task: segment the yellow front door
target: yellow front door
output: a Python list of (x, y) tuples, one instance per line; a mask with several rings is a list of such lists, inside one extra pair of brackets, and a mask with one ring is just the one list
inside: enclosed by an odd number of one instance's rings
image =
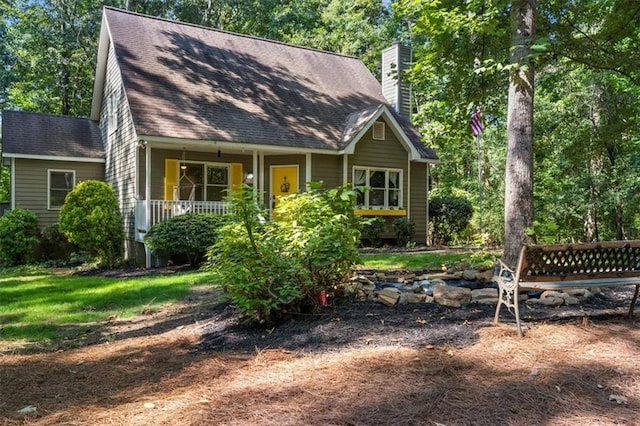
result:
[(271, 208), (274, 208), (279, 197), (295, 193), (298, 191), (298, 168), (297, 164), (292, 166), (271, 166)]

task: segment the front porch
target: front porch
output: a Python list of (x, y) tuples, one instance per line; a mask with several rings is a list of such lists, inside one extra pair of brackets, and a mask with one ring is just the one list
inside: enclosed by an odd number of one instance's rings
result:
[(228, 203), (223, 201), (200, 201), (178, 200), (140, 200), (136, 202), (134, 215), (135, 217), (135, 229), (136, 241), (143, 242), (145, 235), (152, 226), (176, 216), (187, 213), (200, 213), (223, 214), (227, 213)]

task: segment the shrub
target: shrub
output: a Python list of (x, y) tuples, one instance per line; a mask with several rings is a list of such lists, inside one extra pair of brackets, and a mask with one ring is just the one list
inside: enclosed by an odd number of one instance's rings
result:
[(19, 208), (17, 208), (8, 212), (0, 218), (0, 261), (7, 266), (20, 265), (26, 264), (34, 261), (35, 251), (39, 238), (38, 220), (36, 214), (31, 211)]
[(362, 220), (362, 238), (367, 240), (372, 247), (380, 247), (382, 244), (382, 239), (381, 235), (385, 229), (386, 220), (383, 217), (377, 216)]
[(194, 214), (190, 213), (172, 217), (168, 220), (152, 226), (145, 238), (146, 245), (162, 255), (169, 256), (183, 255), (187, 257), (190, 265), (194, 266), (198, 264), (206, 254), (206, 249), (215, 243), (217, 229), (221, 222), (222, 216), (210, 214)]
[(213, 272), (215, 282), (219, 284), (239, 310), (256, 321), (271, 324), (288, 312), (296, 312), (317, 306), (318, 293), (328, 289), (345, 275), (358, 259), (359, 219), (353, 213), (354, 192), (342, 187), (321, 192), (314, 184), (312, 190), (280, 199), (274, 213), (277, 220), (264, 221), (265, 211), (258, 203), (251, 187), (245, 187), (236, 197), (229, 199), (232, 205), (230, 221), (219, 230), (216, 242), (208, 251), (207, 268)]
[(77, 249), (75, 245), (70, 242), (67, 238), (60, 230), (58, 224), (53, 224), (43, 229), (40, 236), (39, 247), (40, 256), (44, 261), (62, 260), (66, 261), (70, 259), (71, 254)]
[(446, 245), (453, 241), (454, 237), (458, 236), (468, 225), (473, 213), (473, 208), (470, 202), (462, 197), (450, 196), (442, 196), (440, 197), (434, 197), (430, 200), (429, 209), (430, 222), (433, 232), (433, 242)]
[(395, 232), (397, 245), (402, 247), (406, 247), (413, 238), (415, 231), (416, 224), (413, 220), (405, 217), (395, 219), (392, 223), (392, 226)]
[(67, 196), (59, 217), (59, 226), (64, 235), (73, 243), (78, 245), (80, 249), (97, 258), (99, 264), (114, 265), (119, 257), (123, 241), (122, 218), (114, 190), (108, 183), (92, 180), (79, 183)]

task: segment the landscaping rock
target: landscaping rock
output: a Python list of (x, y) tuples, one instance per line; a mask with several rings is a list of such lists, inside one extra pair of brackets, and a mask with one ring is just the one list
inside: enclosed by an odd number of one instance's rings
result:
[(491, 288), (485, 288), (483, 289), (471, 290), (472, 301), (480, 303), (493, 304), (497, 304), (498, 300), (498, 290)]
[(475, 281), (476, 279), (477, 273), (475, 269), (467, 269), (462, 272), (461, 278), (468, 281)]
[(571, 296), (570, 294), (566, 293), (562, 292), (564, 293), (561, 293), (561, 296), (564, 300), (564, 304), (569, 305), (576, 305), (580, 304), (580, 300), (576, 297)]
[(543, 292), (540, 297), (540, 301), (543, 305), (548, 306), (562, 306), (565, 302), (564, 298), (562, 297), (562, 293), (555, 291), (548, 290)]
[(471, 290), (463, 287), (441, 286), (437, 286), (433, 288), (433, 295), (435, 302), (443, 306), (460, 307), (471, 302)]
[(386, 305), (393, 306), (397, 304), (399, 300), (402, 292), (398, 289), (393, 287), (387, 287), (378, 292), (377, 296), (380, 301)]
[(492, 282), (493, 280), (493, 270), (490, 269), (483, 272), (478, 272), (476, 275), (476, 280), (481, 281), (479, 282), (485, 283)]
[(580, 300), (585, 300), (590, 298), (593, 297), (593, 293), (590, 291), (586, 289), (569, 289), (564, 292), (569, 295), (577, 298)]

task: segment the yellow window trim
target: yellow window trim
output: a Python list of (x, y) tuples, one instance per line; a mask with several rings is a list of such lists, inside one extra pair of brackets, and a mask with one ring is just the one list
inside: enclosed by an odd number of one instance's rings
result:
[(402, 209), (398, 210), (397, 209), (393, 210), (387, 209), (354, 209), (355, 214), (362, 216), (406, 216), (406, 210)]

